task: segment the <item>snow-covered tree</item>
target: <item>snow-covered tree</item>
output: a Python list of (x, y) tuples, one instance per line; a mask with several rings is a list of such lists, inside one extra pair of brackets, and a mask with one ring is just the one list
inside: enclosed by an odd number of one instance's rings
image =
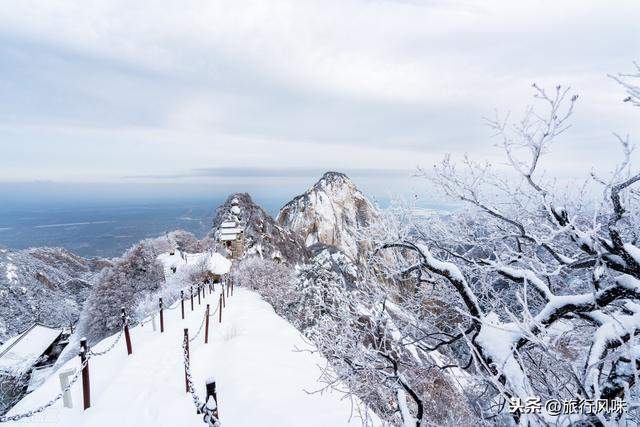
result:
[(182, 252), (188, 252), (192, 253), (199, 252), (200, 250), (199, 240), (197, 238), (193, 233), (188, 232), (184, 230), (176, 230), (171, 232), (167, 236), (167, 240), (172, 243), (173, 248)]
[(414, 325), (419, 322), (419, 316), (396, 304), (395, 292), (388, 281), (381, 281), (378, 273), (366, 275), (349, 287), (345, 286), (343, 278), (333, 270), (325, 251), (310, 263), (299, 269), (294, 288), (298, 297), (290, 312), (292, 322), (301, 329), (330, 363), (322, 372), (322, 380), (331, 388), (359, 398), (384, 419), (394, 425), (414, 426), (429, 423), (460, 425), (473, 423), (473, 415), (462, 392), (446, 374), (434, 370), (437, 366), (427, 352), (415, 344), (415, 335), (406, 335), (406, 325)]
[[(535, 97), (542, 108), (529, 108), (520, 122), (512, 123), (499, 117), (488, 121), (499, 139), (512, 174), (501, 174), (491, 165), (466, 158), (460, 167), (447, 157), (430, 171), (419, 172), (446, 195), (463, 203), (466, 209), (417, 223), (408, 211), (399, 210), (370, 233), (378, 248), (372, 260), (372, 271), (395, 285), (394, 302), (411, 316), (398, 322), (402, 342), (412, 342), (419, 350), (440, 351), (459, 363), (439, 363), (441, 371), (465, 367), (490, 386), (481, 410), (485, 417), (506, 416), (507, 404), (540, 396), (543, 410), (531, 414), (518, 408), (508, 416), (523, 425), (544, 425), (548, 423), (584, 422), (599, 425), (637, 420), (640, 316), (640, 193), (634, 187), (640, 180), (640, 173), (632, 165), (633, 148), (628, 138), (615, 137), (622, 149), (622, 160), (606, 178), (595, 172), (582, 185), (565, 188), (541, 173), (541, 163), (555, 141), (567, 130), (577, 97), (558, 85), (551, 94), (534, 84)], [(626, 413), (557, 415), (544, 410), (544, 403), (552, 399), (623, 400), (629, 406)], [(626, 90), (633, 101), (638, 88), (627, 81)]]
[(130, 249), (110, 267), (104, 269), (95, 279), (92, 292), (86, 302), (79, 324), (78, 336), (82, 335), (92, 340), (96, 340), (116, 331), (121, 327), (121, 307), (125, 307), (130, 312), (149, 294), (158, 290), (164, 282), (164, 274), (162, 264), (156, 259), (156, 254), (149, 242), (143, 241)]
[(326, 319), (341, 319), (348, 308), (345, 296), (345, 289), (339, 274), (331, 270), (331, 265), (327, 256), (323, 253), (313, 258), (310, 262), (299, 267), (292, 288), (292, 292), (295, 296), (295, 302), (289, 306), (289, 316), (296, 327), (310, 337), (314, 337), (316, 333), (315, 328)]

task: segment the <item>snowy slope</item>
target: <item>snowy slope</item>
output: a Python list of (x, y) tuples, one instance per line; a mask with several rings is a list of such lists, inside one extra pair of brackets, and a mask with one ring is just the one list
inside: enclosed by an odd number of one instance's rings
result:
[[(362, 425), (356, 415), (349, 421), (352, 410), (351, 402), (334, 393), (310, 394), (306, 393), (322, 387), (317, 381), (319, 373), (318, 366), (327, 362), (318, 355), (294, 350), (310, 348), (300, 333), (287, 322), (275, 314), (272, 308), (255, 293), (237, 287), (224, 310), (222, 325), (212, 318), (209, 343), (204, 345), (202, 334), (190, 344), (194, 382), (203, 396), (205, 379), (214, 376), (217, 382), (221, 422), (226, 426), (323, 426)], [(204, 425), (185, 390), (181, 343), (184, 327), (188, 327), (193, 337), (203, 318), (205, 303), (216, 304), (218, 297), (217, 293), (206, 297), (202, 305), (192, 313), (186, 303), (187, 319), (181, 321), (179, 308), (165, 313), (165, 333), (154, 332), (150, 323), (131, 329), (134, 355), (127, 357), (124, 342), (119, 342), (111, 353), (90, 359), (92, 407), (83, 412), (80, 380), (72, 389), (74, 409), (65, 409), (60, 401), (35, 419), (7, 424), (25, 426), (64, 426), (68, 427), (187, 426)], [(9, 414), (20, 413), (40, 405), (59, 392), (58, 375), (53, 375), (39, 388), (22, 400)], [(98, 351), (107, 348), (115, 337), (109, 337), (94, 347)], [(63, 368), (78, 367), (78, 357), (66, 364)]]

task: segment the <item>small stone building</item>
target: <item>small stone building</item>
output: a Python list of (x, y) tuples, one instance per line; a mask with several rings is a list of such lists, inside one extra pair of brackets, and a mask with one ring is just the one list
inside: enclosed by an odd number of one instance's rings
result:
[(231, 254), (231, 259), (237, 259), (241, 257), (244, 252), (244, 231), (234, 219), (223, 221), (218, 230), (218, 238), (220, 242)]

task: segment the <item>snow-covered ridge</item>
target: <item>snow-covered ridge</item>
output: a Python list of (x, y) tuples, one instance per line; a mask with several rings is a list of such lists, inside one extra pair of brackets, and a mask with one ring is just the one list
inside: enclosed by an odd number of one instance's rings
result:
[(304, 241), (307, 247), (320, 243), (336, 246), (354, 260), (359, 259), (366, 249), (357, 237), (357, 229), (367, 225), (377, 217), (375, 208), (346, 175), (338, 172), (326, 172), (322, 178), (303, 194), (296, 197), (280, 209), (277, 220), (280, 225), (300, 235)]

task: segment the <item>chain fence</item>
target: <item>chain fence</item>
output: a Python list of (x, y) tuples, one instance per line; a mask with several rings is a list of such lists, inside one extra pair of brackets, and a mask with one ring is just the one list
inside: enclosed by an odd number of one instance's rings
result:
[(94, 356), (101, 356), (106, 354), (111, 351), (120, 340), (122, 338), (124, 331), (124, 324), (116, 338), (105, 350), (101, 351), (94, 351), (91, 347), (89, 350), (89, 355)]
[(215, 316), (219, 309), (219, 305), (216, 305), (216, 309), (211, 314), (210, 312), (209, 317), (215, 317)]
[(213, 412), (217, 410), (217, 406), (213, 397), (209, 397), (206, 403), (202, 402), (195, 390), (191, 370), (188, 346), (188, 341), (186, 337), (183, 340), (183, 350), (185, 374), (188, 390), (191, 395), (194, 404), (198, 412), (204, 414), (203, 421), (210, 427), (221, 427), (221, 423)]
[(164, 309), (168, 311), (172, 311), (175, 310), (180, 307), (180, 305), (181, 299), (177, 299), (170, 307)]
[(197, 331), (195, 335), (188, 340), (191, 342), (192, 342), (198, 337), (202, 330), (205, 323), (206, 317), (206, 311), (205, 313)]
[[(102, 356), (110, 352), (117, 344), (121, 340), (125, 330), (125, 326), (129, 326), (129, 319), (127, 316), (117, 336), (114, 340), (108, 347), (101, 351), (95, 351), (90, 348), (87, 352), (86, 357), (67, 385), (54, 397), (46, 403), (36, 408), (20, 414), (0, 416), (0, 423), (12, 422), (31, 417), (44, 411), (49, 408), (64, 397), (65, 393), (67, 393), (79, 379), (83, 370), (87, 365), (92, 357), (97, 357)], [(185, 338), (183, 344), (184, 365), (188, 387), (194, 403), (199, 413), (204, 414), (203, 420), (209, 427), (222, 427), (215, 414), (217, 407), (215, 402), (211, 396), (207, 402), (203, 403), (195, 392), (190, 367), (188, 349), (188, 342), (194, 341), (201, 333), (207, 317), (206, 311), (197, 332), (193, 337), (188, 340)], [(140, 321), (140, 325), (142, 326), (152, 320), (156, 314), (155, 312)], [(178, 308), (182, 300), (178, 299), (171, 307), (165, 309), (170, 311)], [(209, 317), (214, 317), (220, 307), (216, 307), (213, 313), (209, 313)]]

